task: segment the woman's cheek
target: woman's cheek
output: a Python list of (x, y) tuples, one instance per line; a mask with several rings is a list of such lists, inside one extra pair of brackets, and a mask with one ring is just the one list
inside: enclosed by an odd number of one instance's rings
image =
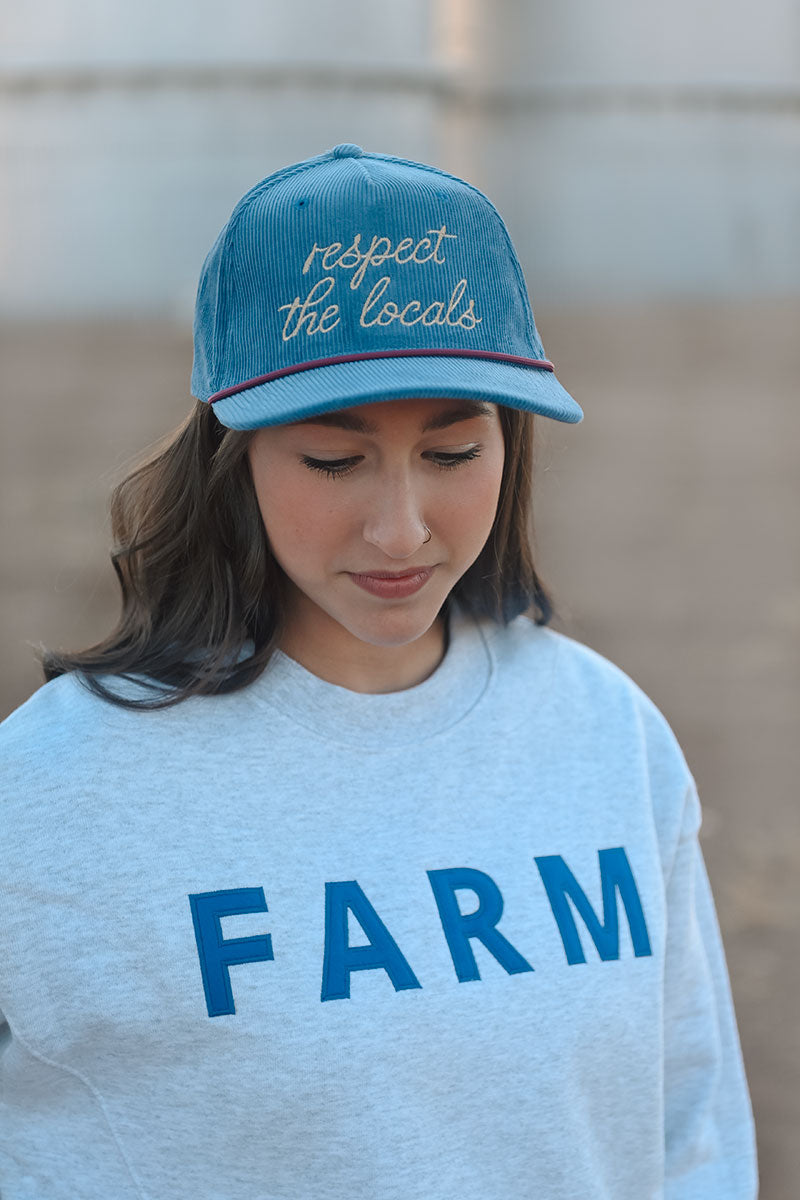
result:
[(479, 520), (488, 519), (490, 526), (494, 518), (499, 500), (503, 465), (503, 457), (499, 456), (495, 461), (486, 464), (486, 470), (475, 479), (472, 486), (468, 491), (468, 498), (465, 506), (469, 508), (470, 516)]

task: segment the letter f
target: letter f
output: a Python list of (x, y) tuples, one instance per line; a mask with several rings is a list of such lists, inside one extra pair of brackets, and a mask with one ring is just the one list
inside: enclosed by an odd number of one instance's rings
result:
[(220, 923), (220, 917), (268, 911), (263, 887), (234, 889), (189, 895), (197, 947), (209, 1017), (234, 1014), (235, 1010), (228, 969), (231, 965), (274, 960), (270, 934), (227, 940), (223, 938)]

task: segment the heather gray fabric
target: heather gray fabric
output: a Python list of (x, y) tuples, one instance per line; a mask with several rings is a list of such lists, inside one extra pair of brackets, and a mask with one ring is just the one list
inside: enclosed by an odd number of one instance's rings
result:
[(0, 1006), (7, 1022), (0, 1060), (0, 1195), (3, 1200), (358, 1200), (577, 1200), (752, 1200), (757, 1189), (753, 1122), (717, 922), (697, 838), (700, 811), (693, 778), (665, 718), (626, 675), (591, 649), (520, 617), (504, 631), (454, 608), (448, 654), (429, 680), (403, 692), (370, 696), (328, 684), (280, 652), (255, 685), (226, 697), (194, 699), (157, 713), (129, 712), (96, 700), (69, 674), (41, 688), (0, 726), (3, 810), (0, 893)]

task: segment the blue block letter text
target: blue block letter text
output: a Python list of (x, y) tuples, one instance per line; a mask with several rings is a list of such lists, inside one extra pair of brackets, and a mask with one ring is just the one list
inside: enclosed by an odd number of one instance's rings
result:
[[(326, 882), (325, 909), (325, 943), (321, 1001), (350, 998), (350, 975), (352, 971), (382, 969), (387, 973), (396, 991), (422, 987), (400, 949), (357, 881)], [(348, 939), (348, 910), (352, 911), (369, 940), (369, 945), (350, 946)]]
[[(465, 867), (427, 871), (438, 909), (442, 925), (459, 982), (481, 979), (469, 939), (476, 936), (509, 974), (533, 971), (533, 967), (495, 927), (499, 921), (503, 911), (503, 899), (498, 887), (489, 875), (476, 869)], [(479, 903), (477, 910), (467, 914), (461, 913), (455, 893), (464, 887), (477, 895)]]
[(624, 847), (598, 850), (602, 890), (603, 922), (599, 920), (584, 892), (560, 855), (543, 856), (535, 858), (558, 927), (569, 965), (586, 962), (585, 956), (568, 899), (572, 901), (588, 930), (603, 961), (619, 959), (619, 930), (616, 891), (618, 890), (626, 911), (635, 957), (648, 956), (652, 953), (640, 897)]
[(224, 890), (189, 895), (193, 922), (209, 1017), (234, 1014), (235, 1010), (228, 969), (231, 965), (274, 960), (270, 934), (227, 940), (223, 938), (219, 918), (236, 914), (268, 912), (263, 887)]

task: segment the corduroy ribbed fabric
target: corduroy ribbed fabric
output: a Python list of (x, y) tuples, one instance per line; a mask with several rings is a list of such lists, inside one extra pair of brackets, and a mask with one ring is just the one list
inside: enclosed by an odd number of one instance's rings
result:
[[(537, 331), (522, 271), (504, 223), (487, 197), (473, 186), (436, 168), (345, 144), (329, 152), (285, 168), (261, 180), (240, 199), (205, 260), (199, 282), (195, 312), (192, 394), (213, 404), (221, 423), (238, 429), (277, 424), (347, 405), (417, 396), (474, 398), (492, 401), (575, 424), (583, 412), (556, 378)], [(391, 352), (395, 357), (326, 364), (330, 357)], [(262, 375), (319, 361), (319, 365), (266, 382), (252, 383)], [(495, 360), (491, 355), (510, 355), (542, 365), (519, 365)], [(404, 351), (427, 351), (424, 357), (404, 356)]]

